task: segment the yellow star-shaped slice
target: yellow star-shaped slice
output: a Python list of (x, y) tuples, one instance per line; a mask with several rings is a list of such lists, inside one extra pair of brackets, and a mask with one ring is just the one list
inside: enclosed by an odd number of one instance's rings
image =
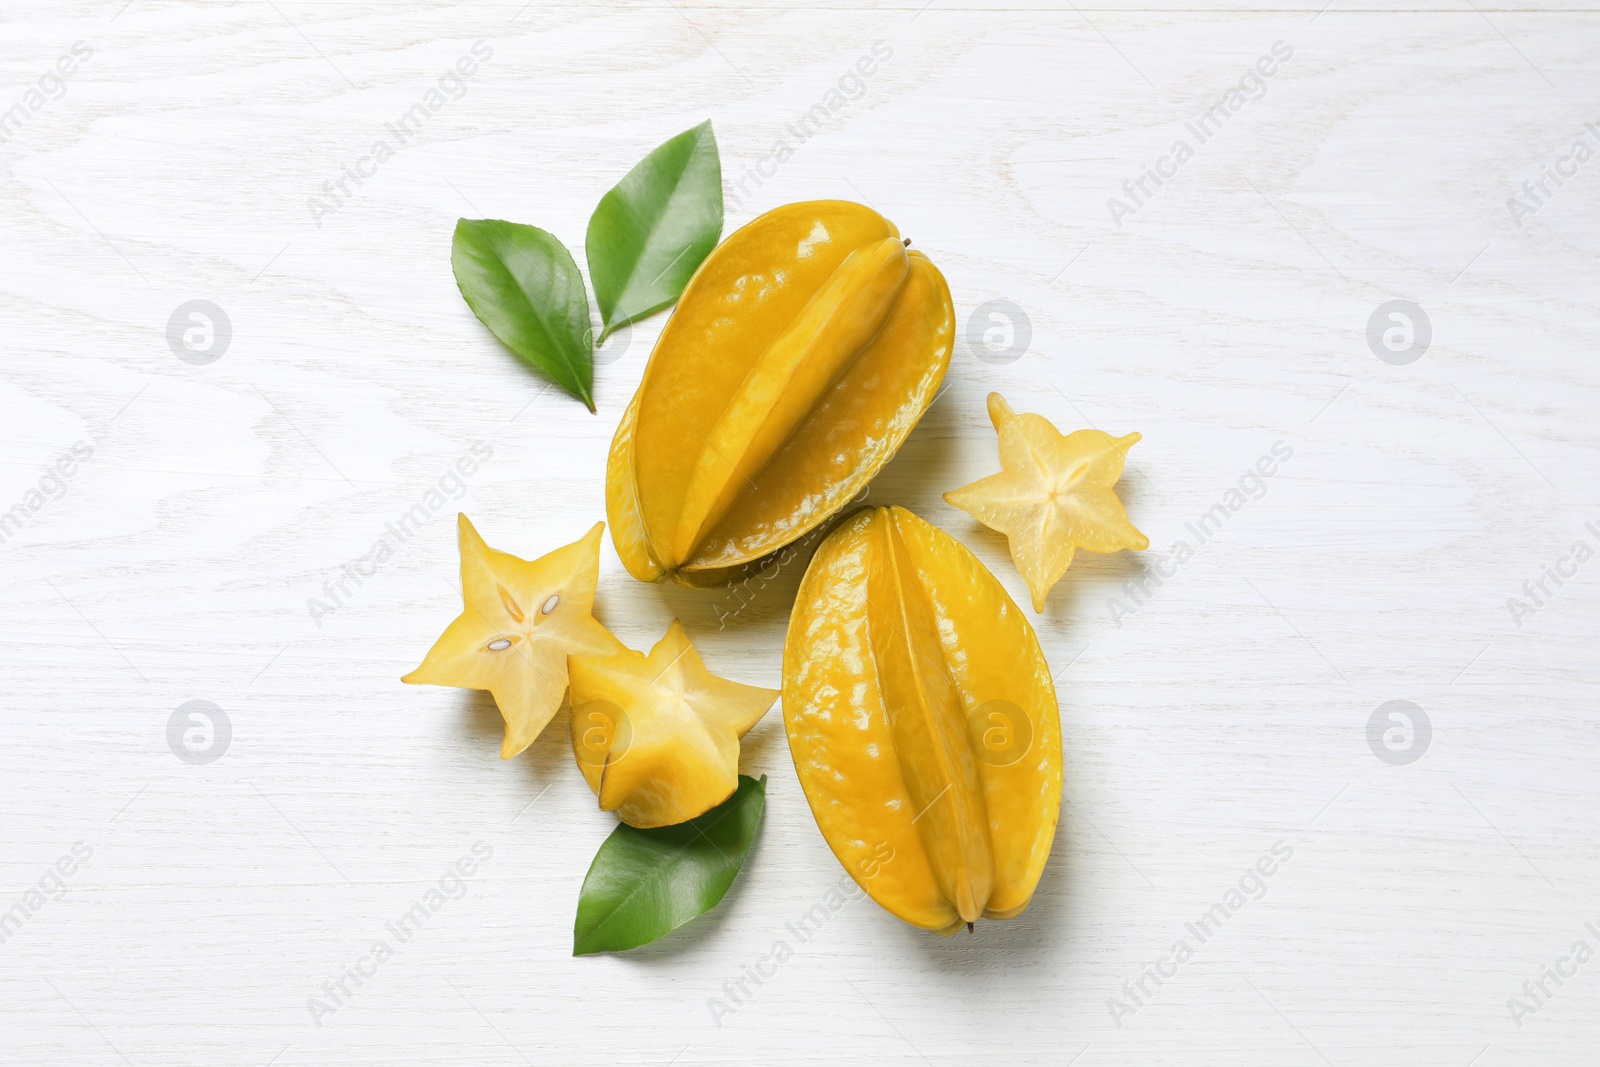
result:
[(569, 662), (572, 688), (572, 739), (579, 766), (603, 810), (614, 811), (628, 824), (642, 828), (676, 824), (694, 818), (727, 799), (737, 788), (739, 741), (774, 703), (779, 691), (734, 682), (710, 674), (677, 619), (648, 655), (630, 649), (614, 655), (588, 656), (574, 654)]
[(506, 723), (501, 756), (508, 760), (526, 749), (554, 716), (568, 687), (568, 654), (614, 654), (627, 649), (592, 616), (598, 573), (598, 551), (604, 523), (598, 523), (581, 539), (530, 562), (487, 546), (464, 514), (457, 517), (464, 610), (435, 642), (420, 666), (402, 678), (403, 682), (490, 690)]
[(1064, 436), (1040, 414), (1016, 414), (998, 392), (988, 396), (988, 410), (998, 435), (1002, 471), (944, 495), (946, 501), (1007, 537), (1012, 557), (1030, 591), (1035, 611), (1042, 612), (1046, 595), (1067, 570), (1078, 547), (1099, 553), (1148, 548), (1148, 538), (1133, 526), (1113, 488), (1121, 476), (1128, 449), (1142, 438), (1137, 432), (1118, 438), (1097, 430), (1079, 430)]

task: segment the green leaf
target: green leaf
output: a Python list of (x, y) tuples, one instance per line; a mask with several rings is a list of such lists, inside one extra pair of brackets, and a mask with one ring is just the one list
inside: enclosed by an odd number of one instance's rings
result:
[(743, 864), (763, 812), (766, 777), (757, 780), (741, 775), (735, 793), (726, 801), (697, 818), (678, 825), (642, 830), (620, 823), (599, 849), (582, 886), (574, 930), (574, 955), (627, 950), (653, 941), (711, 909), (723, 898)]
[(588, 266), (604, 326), (601, 342), (616, 329), (674, 303), (696, 269), (716, 245), (723, 225), (723, 204), (720, 160), (710, 120), (659, 145), (602, 198), (589, 221), (586, 243)]
[(570, 253), (556, 237), (536, 227), (498, 220), (459, 220), (455, 229), (451, 262), (459, 289), (476, 316), (511, 350), (583, 402), (593, 412), (593, 344), (588, 301), (581, 275)]

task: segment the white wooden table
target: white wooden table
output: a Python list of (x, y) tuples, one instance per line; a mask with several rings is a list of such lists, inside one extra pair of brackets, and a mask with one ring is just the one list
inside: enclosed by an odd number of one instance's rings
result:
[[(1275, 5), (1268, 11), (966, 4), (478, 3), (102, 1), (9, 6), (0, 24), (3, 385), (0, 785), (0, 1062), (31, 1065), (812, 1064), (1593, 1065), (1600, 1036), (1600, 962), (1572, 956), (1577, 941), (1600, 953), (1597, 624), (1600, 176), (1600, 127), (1600, 13), (1503, 3)], [(716, 912), (630, 957), (570, 958), (571, 918), (586, 865), (610, 828), (572, 764), (565, 712), (523, 758), (498, 760), (500, 720), (487, 695), (398, 684), (458, 608), (452, 514), (465, 509), (492, 544), (530, 557), (574, 538), (603, 513), (603, 454), (663, 318), (621, 334), (597, 371), (597, 416), (520, 366), (469, 314), (448, 270), (449, 235), (458, 215), (530, 221), (579, 248), (592, 204), (645, 150), (709, 116), (723, 151), (731, 227), (788, 200), (843, 196), (875, 205), (943, 267), (965, 324), (946, 392), (872, 490), (963, 537), (1025, 604), (1003, 544), (940, 498), (997, 465), (982, 400), (990, 389), (1062, 426), (1143, 432), (1121, 491), (1152, 552), (1079, 559), (1036, 625), (1060, 681), (1068, 779), (1056, 854), (1026, 915), (939, 941), (857, 899), (801, 939), (790, 929), (842, 878), (801, 797), (775, 708), (747, 740), (743, 770), (769, 776), (768, 814), (745, 873)], [(715, 671), (774, 686), (796, 571), (729, 618), (730, 594), (642, 586), (606, 545), (599, 594), (604, 622), (642, 649), (679, 616)], [(317, 620), (307, 607), (480, 441), (493, 453), (414, 537)], [(491, 52), (381, 164), (360, 162), (479, 40)], [(403, 944), (388, 929), (475, 846), (493, 855)], [(226, 313), (205, 365), (175, 357), (168, 319), (197, 299)], [(221, 708), (207, 764), (178, 758), (168, 723), (191, 700)], [(872, 76), (847, 76), (878, 41)]]

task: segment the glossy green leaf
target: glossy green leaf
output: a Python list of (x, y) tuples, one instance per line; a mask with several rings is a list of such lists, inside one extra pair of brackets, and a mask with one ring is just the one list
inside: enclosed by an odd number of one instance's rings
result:
[(724, 220), (720, 160), (710, 120), (658, 146), (602, 198), (590, 219), (586, 240), (586, 256), (604, 327), (600, 341), (617, 328), (674, 303), (697, 268), (718, 242)]
[(582, 886), (574, 930), (574, 955), (627, 950), (653, 941), (711, 909), (723, 898), (743, 864), (763, 813), (766, 777), (757, 780), (741, 775), (735, 793), (726, 801), (697, 818), (674, 826), (642, 830), (620, 823), (599, 850)]
[(593, 347), (588, 301), (582, 277), (570, 253), (556, 237), (536, 227), (498, 220), (459, 220), (455, 230), (451, 262), (459, 289), (476, 316), (509, 348), (593, 410)]

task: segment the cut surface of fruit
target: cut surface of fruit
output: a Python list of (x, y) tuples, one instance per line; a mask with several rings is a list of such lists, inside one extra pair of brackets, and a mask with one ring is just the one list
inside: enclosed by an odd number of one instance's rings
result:
[(1012, 558), (1029, 588), (1035, 611), (1042, 612), (1047, 594), (1067, 570), (1078, 547), (1099, 553), (1148, 548), (1148, 538), (1133, 526), (1113, 488), (1122, 475), (1127, 452), (1142, 436), (1135, 432), (1119, 438), (1091, 428), (1063, 435), (1040, 414), (1015, 413), (998, 392), (988, 395), (989, 414), (998, 435), (1002, 471), (944, 495), (946, 501), (1007, 537)]
[(785, 644), (783, 704), (786, 731), (799, 778), (822, 833), (847, 871), (877, 903), (910, 924), (946, 934), (980, 918), (1010, 919), (1028, 906), (1048, 857), (1058, 821), (1062, 774), (1059, 716), (1050, 671), (1028, 620), (979, 560), (955, 540), (902, 508), (876, 508), (850, 515), (823, 542), (802, 580)]
[(609, 654), (626, 650), (592, 615), (598, 572), (598, 551), (604, 523), (598, 523), (581, 539), (530, 562), (487, 546), (465, 515), (458, 515), (463, 611), (446, 629), (417, 668), (402, 678), (403, 682), (490, 690), (506, 724), (501, 756), (507, 760), (525, 750), (554, 716), (568, 687), (568, 654)]
[(629, 825), (642, 828), (677, 824), (696, 817), (728, 798), (737, 786), (739, 739), (753, 727), (779, 695), (777, 691), (734, 682), (710, 674), (677, 619), (648, 655), (628, 649), (608, 655), (573, 655), (569, 662), (572, 688), (572, 743), (579, 767), (603, 810), (613, 811)]
[(618, 429), (608, 470), (607, 505), (620, 555), (635, 577), (695, 582), (695, 576), (751, 563), (799, 538), (843, 507), (889, 459), (933, 399), (948, 365), (955, 332), (953, 307), (943, 278), (924, 254), (908, 250), (893, 225), (867, 207), (842, 201), (817, 201), (776, 208), (735, 232), (703, 262), (661, 334), (639, 388)]

